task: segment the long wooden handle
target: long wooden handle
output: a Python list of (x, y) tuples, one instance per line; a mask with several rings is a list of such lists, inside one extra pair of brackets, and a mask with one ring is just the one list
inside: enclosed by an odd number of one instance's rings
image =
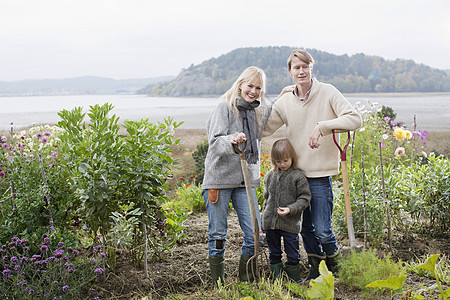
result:
[(256, 211), (250, 179), (248, 171), (247, 163), (245, 158), (245, 154), (243, 151), (239, 153), (242, 170), (244, 178), (244, 182), (245, 184), (249, 207), (252, 220), (252, 223), (254, 231), (255, 254), (255, 255), (259, 253), (259, 226)]
[(352, 215), (350, 198), (349, 191), (348, 170), (346, 161), (341, 161), (342, 174), (343, 180), (344, 195), (345, 205), (346, 218), (347, 222), (348, 234), (350, 242), (350, 247), (352, 248), (356, 247), (356, 243), (354, 231)]
[(247, 197), (251, 215), (253, 228), (254, 229), (255, 257), (259, 252), (259, 226), (256, 211), (251, 185), (246, 159), (245, 156), (246, 142), (245, 140), (243, 150), (240, 149), (238, 144), (233, 145), (235, 150), (239, 153), (241, 166), (243, 174)]

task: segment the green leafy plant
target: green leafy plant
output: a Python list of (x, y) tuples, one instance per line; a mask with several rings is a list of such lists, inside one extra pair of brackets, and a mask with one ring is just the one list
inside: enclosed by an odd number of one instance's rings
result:
[(426, 164), (419, 160), (404, 169), (404, 179), (400, 188), (404, 193), (403, 203), (405, 209), (416, 223), (427, 223), (436, 228), (440, 232), (447, 232), (450, 227), (450, 164), (448, 159), (441, 156), (436, 157), (434, 154), (428, 154)]
[(194, 160), (195, 164), (194, 174), (197, 175), (195, 179), (195, 183), (197, 184), (201, 184), (203, 180), (204, 174), (204, 164), (206, 156), (209, 146), (208, 140), (204, 140), (204, 141), (198, 144), (197, 147), (196, 151), (193, 152), (192, 156)]
[[(419, 265), (414, 268), (420, 270), (424, 270), (433, 276), (436, 281), (436, 284), (429, 287), (425, 287), (417, 291), (409, 291), (409, 297), (415, 299), (426, 299), (421, 295), (428, 292), (430, 299), (435, 299), (431, 292), (438, 289), (439, 293), (439, 299), (450, 299), (450, 288), (444, 291), (436, 268), (437, 262), (440, 255), (436, 254), (429, 257), (427, 259), (424, 263)], [(402, 275), (400, 276), (393, 276), (386, 280), (378, 280), (371, 283), (367, 285), (367, 287), (380, 288), (387, 288), (393, 291), (394, 294), (403, 294), (402, 288), (405, 282), (407, 275)]]
[(172, 239), (175, 243), (180, 244), (186, 235), (184, 230), (186, 227), (185, 223), (189, 217), (189, 213), (182, 211), (184, 210), (180, 210), (174, 209), (176, 210), (166, 211), (164, 213), (166, 218), (166, 222), (168, 229), (168, 234)]
[(362, 291), (362, 296), (367, 297), (371, 297), (377, 293), (377, 291), (366, 287), (369, 283), (378, 280), (384, 280), (393, 276), (399, 276), (403, 275), (402, 266), (402, 262), (395, 262), (391, 260), (390, 255), (388, 255), (383, 258), (378, 258), (375, 253), (374, 249), (370, 250), (362, 250), (360, 253), (353, 250), (345, 258), (340, 260), (338, 264), (339, 272), (338, 271), (339, 280), (351, 288)]
[[(63, 110), (59, 114), (62, 120), (57, 125), (64, 130), (60, 137), (61, 141), (64, 146), (64, 161), (70, 171), (70, 183), (75, 192), (79, 205), (79, 212), (92, 235), (101, 234), (105, 248), (107, 244), (106, 238), (113, 224), (106, 221), (113, 213), (121, 211), (121, 204), (140, 209), (141, 229), (135, 228), (133, 243), (133, 249), (143, 249), (143, 254), (139, 250), (134, 253), (135, 261), (139, 261), (142, 256), (147, 263), (148, 253), (148, 247), (154, 248), (156, 254), (160, 257), (161, 249), (168, 250), (166, 246), (164, 215), (159, 206), (166, 201), (167, 180), (170, 176), (170, 166), (177, 162), (169, 155), (171, 146), (179, 144), (179, 140), (174, 140), (174, 130), (183, 123), (174, 122), (172, 118), (165, 119), (163, 123), (152, 123), (147, 119), (136, 121), (125, 121), (123, 125), (127, 134), (120, 134), (119, 118), (114, 115), (109, 116), (113, 106), (107, 103), (101, 106), (97, 105), (91, 106), (88, 113), (89, 119), (89, 127), (84, 121), (85, 115), (80, 108), (76, 108), (71, 111)], [(108, 251), (111, 266), (115, 260), (113, 251)], [(139, 247), (142, 240), (145, 247)]]
[[(435, 274), (423, 268), (418, 268), (419, 265), (424, 265), (431, 255), (425, 255), (425, 256), (417, 258), (408, 262), (405, 262), (405, 270), (409, 273), (414, 273), (422, 277), (426, 277), (434, 280)], [(435, 266), (435, 272), (439, 279), (440, 280), (447, 283), (450, 283), (450, 266), (448, 256), (441, 254)]]
[(114, 115), (108, 118), (108, 113), (112, 110), (113, 106), (107, 103), (102, 106), (98, 105), (91, 106), (88, 115), (90, 119), (90, 125), (87, 129), (84, 120), (84, 114), (81, 107), (75, 108), (71, 111), (63, 110), (57, 114), (63, 119), (57, 125), (65, 131), (59, 136), (65, 151), (64, 161), (71, 174), (71, 185), (80, 204), (80, 213), (83, 217), (83, 221), (87, 224), (90, 231), (95, 235), (101, 229), (102, 236), (106, 237), (109, 225), (108, 218), (112, 212), (119, 211), (118, 200), (114, 195), (120, 168), (116, 163), (123, 146), (119, 131), (118, 118)]
[[(170, 166), (178, 163), (168, 154), (173, 151), (169, 148), (179, 145), (180, 139), (174, 140), (174, 130), (183, 123), (174, 122), (172, 118), (166, 118), (163, 123), (152, 123), (147, 119), (136, 121), (124, 121), (124, 127), (127, 133), (123, 140), (124, 146), (118, 162), (120, 169), (119, 192), (124, 201), (142, 210), (141, 220), (142, 228), (137, 235), (135, 248), (141, 249), (137, 243), (140, 239), (144, 241), (143, 253), (146, 270), (149, 257), (148, 247), (153, 249), (156, 256), (160, 257), (162, 251), (168, 250), (168, 242), (164, 234), (166, 227), (164, 212), (160, 209), (161, 204), (167, 201), (166, 192), (168, 188), (167, 181), (170, 176)], [(140, 254), (138, 251), (134, 256), (137, 261)]]
[(307, 291), (308, 296), (314, 299), (330, 300), (334, 299), (334, 278), (331, 272), (327, 268), (324, 260), (322, 260), (319, 265), (319, 270), (320, 276), (315, 279), (310, 281), (311, 288)]
[(200, 184), (188, 183), (188, 184), (177, 187), (174, 197), (163, 205), (163, 208), (167, 210), (178, 211), (183, 211), (189, 214), (194, 212), (198, 212), (205, 211), (206, 208), (202, 194), (202, 188)]
[(109, 267), (113, 270), (115, 270), (116, 262), (116, 251), (126, 249), (132, 249), (135, 238), (136, 233), (141, 223), (139, 217), (143, 214), (138, 207), (134, 209), (125, 205), (121, 207), (121, 211), (116, 212), (112, 212), (111, 219), (110, 223), (112, 223), (111, 229), (108, 233), (108, 239), (110, 247), (108, 247), (108, 251), (113, 253), (108, 253), (110, 258), (109, 263)]
[[(379, 288), (381, 289), (386, 288), (391, 290), (395, 294), (403, 294), (403, 292), (402, 288), (404, 284), (407, 277), (406, 275), (403, 275), (399, 276), (392, 276), (388, 279), (384, 280), (377, 280), (366, 285), (366, 287)], [(391, 292), (391, 296), (392, 298), (392, 294)]]
[(433, 274), (436, 280), (437, 286), (440, 292), (439, 297), (442, 299), (449, 299), (450, 297), (450, 288), (444, 291), (442, 287), (442, 285), (437, 272), (436, 271), (436, 263), (440, 255), (439, 254), (435, 254), (435, 255), (430, 256), (424, 264), (418, 266), (417, 268), (423, 269), (428, 271), (432, 274)]

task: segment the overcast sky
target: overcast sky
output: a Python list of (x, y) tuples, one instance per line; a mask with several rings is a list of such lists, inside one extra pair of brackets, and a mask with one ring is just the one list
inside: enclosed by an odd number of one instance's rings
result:
[(284, 46), (313, 48), (338, 55), (361, 53), (379, 56), (391, 60), (398, 58), (409, 59), (440, 69), (450, 69), (450, 5), (448, 0), (325, 0), (223, 0), (65, 0), (2, 0), (0, 4), (0, 81), (9, 81), (27, 79), (60, 78), (84, 76), (99, 76), (120, 79), (177, 75), (182, 69), (229, 52), (239, 47)]

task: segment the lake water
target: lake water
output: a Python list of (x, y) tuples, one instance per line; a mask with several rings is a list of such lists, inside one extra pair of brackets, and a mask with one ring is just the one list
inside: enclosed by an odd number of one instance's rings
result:
[[(113, 113), (120, 117), (120, 121), (129, 120), (139, 120), (147, 117), (151, 122), (162, 121), (169, 116), (174, 117), (175, 121), (185, 123), (179, 128), (205, 128), (206, 120), (211, 112), (220, 100), (216, 98), (181, 98), (159, 97), (148, 97), (144, 95), (76, 95), (72, 96), (43, 96), (21, 97), (0, 97), (0, 131), (9, 130), (12, 121), (16, 129), (25, 128), (33, 124), (56, 124), (60, 119), (57, 113), (63, 109), (71, 110), (75, 107), (82, 107), (86, 112), (91, 105), (109, 103), (114, 106)], [(347, 99), (353, 104), (357, 102), (364, 102), (367, 98), (371, 103), (376, 102), (386, 106), (392, 107), (397, 114), (396, 121), (402, 121), (411, 129), (415, 113), (419, 129), (431, 131), (450, 131), (450, 94), (422, 94), (414, 95), (406, 94), (387, 95), (371, 94), (362, 96), (352, 95), (346, 95)]]

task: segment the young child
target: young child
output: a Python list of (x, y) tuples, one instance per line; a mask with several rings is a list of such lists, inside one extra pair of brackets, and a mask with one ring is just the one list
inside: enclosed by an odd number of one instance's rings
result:
[(288, 139), (280, 139), (273, 144), (271, 152), (271, 160), (273, 167), (266, 175), (264, 179), (265, 188), (264, 191), (264, 201), (262, 212), (262, 226), (266, 233), (267, 242), (269, 249), (269, 253), (270, 267), (272, 274), (275, 279), (280, 275), (283, 268), (281, 239), (283, 236), (284, 244), (284, 249), (287, 259), (284, 269), (290, 279), (296, 282), (302, 281), (300, 274), (300, 266), (299, 233), (301, 229), (303, 211), (308, 207), (311, 199), (311, 195), (307, 179), (304, 174), (297, 166), (297, 154)]

